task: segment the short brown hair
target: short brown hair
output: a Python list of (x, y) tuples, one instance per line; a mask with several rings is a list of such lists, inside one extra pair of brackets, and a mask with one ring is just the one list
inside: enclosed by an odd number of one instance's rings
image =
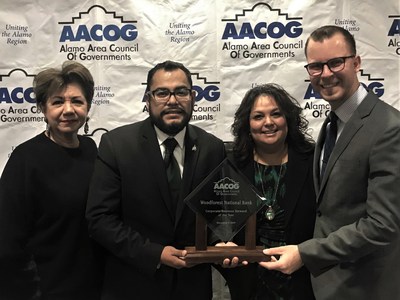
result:
[(343, 35), (346, 42), (352, 55), (356, 55), (356, 43), (353, 35), (347, 30), (339, 26), (331, 25), (327, 25), (319, 28), (312, 32), (310, 36), (308, 38), (305, 45), (305, 54), (307, 58), (307, 52), (308, 44), (310, 39), (317, 42), (321, 42), (326, 39), (330, 38), (337, 33), (341, 34)]
[(50, 96), (62, 88), (71, 83), (76, 83), (80, 85), (88, 105), (88, 109), (90, 109), (92, 100), (94, 95), (94, 80), (89, 70), (80, 63), (76, 62), (67, 61), (62, 64), (61, 69), (51, 68), (46, 69), (38, 73), (33, 80), (33, 87), (36, 98), (36, 103), (43, 107)]

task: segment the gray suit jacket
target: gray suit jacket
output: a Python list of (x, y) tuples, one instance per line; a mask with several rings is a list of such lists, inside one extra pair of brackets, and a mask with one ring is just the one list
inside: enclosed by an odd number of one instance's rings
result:
[(314, 233), (314, 238), (299, 245), (302, 260), (313, 276), (312, 280), (314, 292), (317, 299), (349, 299), (353, 300), (376, 299), (400, 299), (400, 112), (378, 99), (373, 93), (369, 93), (346, 124), (334, 148), (323, 179), (319, 183), (319, 160), (326, 130), (321, 130), (317, 143), (314, 160), (314, 180), (317, 193), (317, 215)]

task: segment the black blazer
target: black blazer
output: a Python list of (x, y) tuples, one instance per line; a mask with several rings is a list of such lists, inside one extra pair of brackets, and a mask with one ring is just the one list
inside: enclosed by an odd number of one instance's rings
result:
[(97, 159), (90, 189), (87, 210), (90, 235), (109, 251), (106, 261), (104, 283), (102, 299), (211, 299), (212, 295), (210, 265), (200, 265), (192, 268), (177, 270), (164, 265), (158, 266), (164, 245), (171, 245), (179, 249), (194, 245), (195, 231), (195, 215), (183, 202), (184, 197), (202, 181), (225, 157), (223, 142), (214, 136), (195, 126), (188, 125), (185, 140), (185, 158), (181, 196), (176, 213), (172, 209), (165, 170), (161, 153), (153, 126), (149, 119), (115, 129), (103, 135), (99, 147), (99, 154)]
[[(288, 164), (286, 176), (287, 192), (281, 204), (282, 208), (285, 210), (286, 240), (286, 244), (296, 244), (312, 238), (315, 220), (316, 202), (316, 198), (313, 181), (313, 151), (306, 153), (300, 153), (289, 147), (288, 158)], [(248, 266), (223, 270), (221, 271), (227, 281), (231, 293), (232, 299), (251, 299), (256, 288), (257, 280), (257, 268), (258, 264), (251, 264)], [(309, 273), (304, 267), (292, 274), (292, 280), (295, 300), (310, 300), (314, 298), (311, 285)], [(254, 185), (254, 172), (255, 174), (253, 159), (240, 170), (250, 179)], [(240, 243), (244, 243), (244, 235), (241, 231), (236, 238), (236, 242)], [(233, 161), (233, 155), (227, 155)]]

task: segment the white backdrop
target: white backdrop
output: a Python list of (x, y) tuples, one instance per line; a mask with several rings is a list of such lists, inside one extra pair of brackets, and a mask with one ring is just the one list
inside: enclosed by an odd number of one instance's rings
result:
[(90, 115), (90, 133), (98, 143), (102, 133), (121, 125), (144, 119), (147, 115), (143, 101), (147, 71), (156, 63), (169, 59), (183, 62), (192, 72), (197, 94), (195, 112), (191, 122), (213, 133), (225, 141), (232, 140), (230, 129), (234, 113), (246, 91), (255, 85), (270, 82), (279, 83), (299, 101), (310, 124), (311, 135), (316, 138), (323, 119), (330, 108), (311, 88), (305, 68), (304, 44), (307, 37), (317, 27), (328, 24), (335, 24), (345, 27), (355, 35), (358, 51), (362, 58), (362, 69), (359, 75), (360, 81), (370, 88), (385, 101), (399, 109), (400, 69), (400, 0), (387, 0), (380, 2), (373, 0), (281, 0), (271, 1), (194, 0), (190, 1), (176, 0), (113, 0), (106, 1), (0, 0), (0, 171), (4, 165), (14, 147), (45, 129), (45, 124), (33, 101), (32, 86), (33, 75), (45, 67), (59, 67), (64, 60), (77, 60), (87, 66), (94, 76), (96, 92)]

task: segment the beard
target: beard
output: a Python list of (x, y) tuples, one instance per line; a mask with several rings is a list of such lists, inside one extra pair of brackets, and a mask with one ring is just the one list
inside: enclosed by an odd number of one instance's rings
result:
[(192, 112), (188, 113), (183, 109), (176, 107), (170, 109), (175, 111), (179, 110), (182, 115), (182, 119), (179, 121), (173, 122), (169, 124), (167, 124), (163, 119), (163, 115), (167, 114), (168, 110), (162, 111), (159, 116), (152, 113), (151, 107), (149, 107), (149, 110), (150, 118), (153, 124), (158, 128), (165, 133), (169, 135), (175, 135), (181, 131), (189, 122), (192, 115)]

